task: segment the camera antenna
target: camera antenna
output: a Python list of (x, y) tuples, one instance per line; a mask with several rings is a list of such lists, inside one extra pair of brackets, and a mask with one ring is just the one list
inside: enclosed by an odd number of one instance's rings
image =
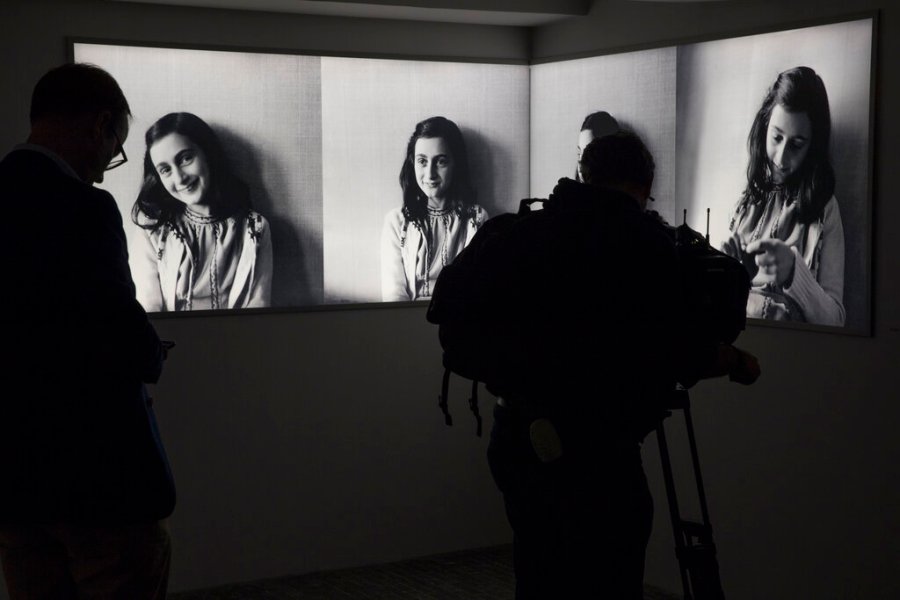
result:
[(709, 235), (710, 219), (710, 208), (707, 208), (706, 235), (705, 233), (706, 242), (709, 243), (709, 239), (710, 239)]

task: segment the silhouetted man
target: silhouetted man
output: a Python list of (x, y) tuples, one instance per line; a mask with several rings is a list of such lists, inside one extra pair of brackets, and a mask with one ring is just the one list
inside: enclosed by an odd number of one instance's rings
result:
[(135, 296), (120, 213), (111, 194), (91, 186), (102, 181), (106, 170), (125, 162), (123, 144), (129, 132), (130, 108), (116, 81), (103, 70), (90, 65), (67, 64), (47, 72), (34, 87), (31, 106), (31, 132), (26, 144), (18, 145), (0, 163), (0, 198), (5, 218), (3, 273), (5, 280), (1, 314), (5, 342), (2, 378), (7, 390), (0, 400), (0, 554), (11, 599), (103, 598), (142, 599), (165, 598), (171, 549), (169, 535), (161, 520), (170, 515), (176, 502), (173, 481), (144, 384), (158, 380), (166, 351)]
[(510, 294), (509, 311), (519, 311), (524, 362), (521, 385), (501, 391), (488, 456), (494, 478), (504, 497), (508, 518), (513, 529), (517, 599), (609, 598), (618, 600), (643, 598), (644, 555), (652, 524), (652, 502), (641, 462), (640, 445), (646, 434), (657, 426), (676, 383), (713, 375), (754, 371), (755, 359), (731, 347), (694, 347), (683, 327), (683, 295), (679, 278), (679, 261), (672, 236), (658, 219), (645, 212), (654, 176), (654, 160), (640, 139), (632, 133), (622, 132), (593, 140), (584, 151), (580, 165), (585, 184), (562, 178), (545, 204), (542, 217), (524, 221), (509, 233), (509, 267), (499, 274)]

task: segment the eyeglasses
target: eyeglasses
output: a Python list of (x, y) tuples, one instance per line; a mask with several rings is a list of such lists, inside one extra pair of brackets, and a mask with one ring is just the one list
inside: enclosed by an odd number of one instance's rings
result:
[(105, 169), (106, 172), (120, 166), (125, 163), (128, 159), (121, 141), (119, 137), (115, 131), (112, 132), (117, 142), (117, 150), (113, 157)]

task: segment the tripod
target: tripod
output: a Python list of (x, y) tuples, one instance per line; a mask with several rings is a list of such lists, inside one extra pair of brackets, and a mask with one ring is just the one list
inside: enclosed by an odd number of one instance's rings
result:
[[(702, 480), (696, 443), (690, 412), (690, 402), (687, 390), (679, 387), (673, 394), (669, 409), (659, 424), (656, 431), (675, 542), (676, 554), (679, 563), (684, 592), (684, 600), (724, 600), (724, 593), (722, 587)], [(682, 518), (679, 510), (669, 454), (664, 428), (664, 419), (672, 415), (672, 410), (681, 410), (684, 416), (702, 518), (701, 522), (689, 521)]]

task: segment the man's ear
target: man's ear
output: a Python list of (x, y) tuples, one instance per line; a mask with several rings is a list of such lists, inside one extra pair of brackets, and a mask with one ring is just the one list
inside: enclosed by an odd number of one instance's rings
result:
[(108, 133), (112, 127), (112, 113), (108, 110), (101, 110), (93, 119), (91, 125), (91, 135), (93, 140), (102, 140)]

